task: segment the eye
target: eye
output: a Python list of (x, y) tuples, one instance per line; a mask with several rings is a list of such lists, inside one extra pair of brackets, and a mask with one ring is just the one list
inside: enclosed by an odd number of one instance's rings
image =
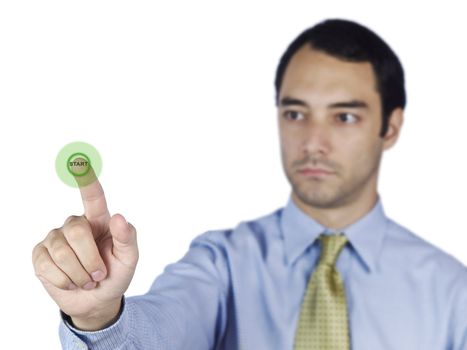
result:
[(283, 116), (287, 119), (294, 120), (298, 120), (299, 118), (303, 119), (303, 114), (301, 112), (295, 111), (285, 111), (283, 114)]
[(338, 120), (338, 121), (343, 123), (350, 124), (358, 122), (359, 118), (355, 115), (350, 113), (341, 113), (336, 116), (336, 117)]

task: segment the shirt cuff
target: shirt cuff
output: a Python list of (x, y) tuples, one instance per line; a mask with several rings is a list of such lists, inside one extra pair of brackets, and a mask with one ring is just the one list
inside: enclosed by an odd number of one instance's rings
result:
[(131, 309), (126, 305), (125, 298), (122, 296), (122, 303), (118, 318), (113, 324), (101, 330), (95, 331), (85, 331), (75, 328), (72, 324), (69, 316), (60, 310), (61, 320), (59, 328), (59, 333), (62, 346), (64, 350), (81, 350), (85, 349), (100, 350), (112, 350), (121, 349), (127, 341), (130, 327), (132, 323), (131, 318)]

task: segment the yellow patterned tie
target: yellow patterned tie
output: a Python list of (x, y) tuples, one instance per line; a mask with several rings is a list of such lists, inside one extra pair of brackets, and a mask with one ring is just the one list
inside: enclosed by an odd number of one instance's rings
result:
[(309, 281), (305, 296), (302, 305), (295, 337), (294, 350), (350, 350), (347, 308), (344, 284), (338, 272), (335, 267), (335, 263), (347, 240), (343, 234), (337, 235), (321, 235), (319, 238), (321, 246), (321, 253), (319, 262)]

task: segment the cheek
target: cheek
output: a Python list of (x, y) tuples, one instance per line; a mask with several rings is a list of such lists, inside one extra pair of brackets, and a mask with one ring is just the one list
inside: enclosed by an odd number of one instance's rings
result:
[[(372, 159), (374, 154), (378, 148), (378, 143), (363, 137), (356, 138), (352, 138), (341, 138), (340, 142), (335, 143), (334, 145), (337, 146), (339, 150), (337, 151), (339, 159), (347, 164), (360, 163), (364, 162), (369, 159)], [(335, 146), (334, 149), (336, 150)]]
[(352, 168), (354, 172), (358, 173), (365, 172), (370, 168), (374, 168), (376, 163), (378, 162), (382, 151), (382, 142), (374, 139), (371, 143), (369, 140), (360, 140), (359, 142), (355, 141), (352, 143), (348, 144), (343, 153), (344, 158), (343, 159), (346, 163), (348, 168)]
[(287, 135), (281, 134), (280, 138), (280, 142), (281, 152), (283, 159), (287, 161), (287, 164), (289, 164), (295, 160), (296, 162), (300, 156), (300, 150), (301, 150), (299, 138), (290, 137), (290, 135)]

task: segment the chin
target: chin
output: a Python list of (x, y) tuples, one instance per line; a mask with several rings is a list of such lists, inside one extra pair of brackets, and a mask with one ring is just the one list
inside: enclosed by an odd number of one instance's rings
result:
[(302, 202), (308, 206), (325, 209), (330, 208), (338, 207), (340, 205), (341, 199), (338, 193), (334, 193), (323, 188), (317, 189), (303, 188), (308, 186), (293, 186), (293, 191), (298, 199)]
[(317, 208), (326, 209), (332, 208), (337, 206), (338, 201), (334, 198), (325, 197), (321, 196), (305, 196), (305, 198), (301, 197), (301, 201), (303, 201), (306, 205)]

